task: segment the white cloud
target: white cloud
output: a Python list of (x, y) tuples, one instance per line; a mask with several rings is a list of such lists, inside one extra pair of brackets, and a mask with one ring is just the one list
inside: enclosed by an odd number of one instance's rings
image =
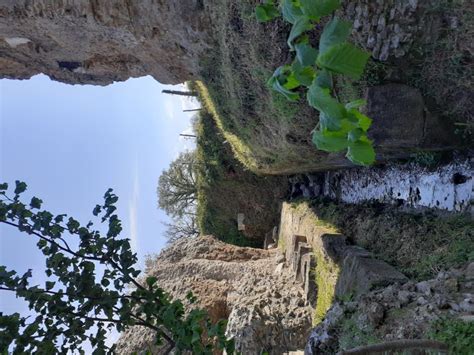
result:
[(166, 118), (170, 119), (174, 119), (175, 114), (174, 103), (175, 99), (171, 97), (167, 98), (165, 98), (164, 102), (164, 106), (165, 114)]
[(138, 170), (136, 166), (133, 181), (133, 185), (132, 196), (129, 202), (129, 213), (130, 229), (130, 233), (131, 247), (134, 252), (138, 252), (138, 235), (137, 214), (139, 194), (139, 187)]

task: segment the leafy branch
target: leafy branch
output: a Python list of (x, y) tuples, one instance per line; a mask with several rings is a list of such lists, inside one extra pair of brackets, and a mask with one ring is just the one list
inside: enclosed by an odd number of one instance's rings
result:
[(268, 82), (272, 89), (283, 95), (290, 101), (300, 100), (300, 93), (305, 91), (308, 104), (320, 112), (319, 123), (313, 131), (312, 141), (318, 149), (331, 152), (347, 151), (346, 157), (354, 163), (361, 165), (370, 165), (376, 160), (372, 142), (366, 134), (373, 121), (361, 112), (360, 108), (365, 105), (365, 101), (360, 99), (344, 104), (336, 97), (332, 97), (334, 76), (345, 75), (357, 80), (363, 72), (370, 55), (347, 41), (351, 30), (351, 23), (334, 17), (324, 28), (320, 38), (318, 48), (313, 47), (310, 43), (308, 32), (314, 29), (323, 17), (333, 14), (340, 6), (339, 0), (281, 0), (278, 5), (274, 0), (267, 0), (256, 7), (257, 21), (264, 22), (272, 20), (280, 16), (292, 26), (287, 42), (295, 57), (291, 65), (285, 65), (277, 68)]
[[(46, 279), (44, 287), (30, 284), (32, 269), (21, 275), (0, 264), (0, 291), (12, 292), (26, 301), (33, 316), (22, 316), (18, 313), (7, 315), (0, 312), (0, 353), (45, 353), (49, 354), (73, 352), (83, 353), (82, 344), (87, 340), (94, 347), (94, 354), (114, 353), (114, 346), (108, 348), (105, 343), (107, 330), (114, 329), (120, 332), (137, 325), (151, 329), (156, 333), (155, 344), (164, 347), (166, 353), (190, 351), (197, 354), (211, 354), (214, 348), (225, 349), (229, 354), (234, 352), (233, 341), (225, 338), (225, 321), (212, 324), (204, 310), (196, 309), (186, 312), (184, 305), (180, 300), (172, 300), (167, 293), (158, 286), (156, 277), (150, 276), (142, 281), (137, 278), (141, 272), (136, 268), (137, 256), (131, 250), (129, 239), (119, 238), (122, 229), (121, 222), (115, 212), (118, 198), (110, 188), (104, 195), (104, 203), (94, 208), (93, 215), (107, 225), (107, 232), (103, 234), (93, 228), (93, 221), (83, 226), (75, 219), (64, 214), (56, 215), (41, 209), (43, 200), (33, 197), (28, 205), (20, 200), (27, 187), (25, 183), (16, 180), (12, 198), (8, 194), (8, 183), (0, 184), (0, 222), (36, 238), (38, 247), (45, 257), (45, 269)], [(191, 293), (187, 296), (187, 304), (195, 303), (195, 299)], [(134, 288), (129, 291), (125, 288), (130, 284)]]

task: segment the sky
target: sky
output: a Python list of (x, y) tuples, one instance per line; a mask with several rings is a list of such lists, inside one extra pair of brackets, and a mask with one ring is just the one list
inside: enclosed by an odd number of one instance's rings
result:
[[(190, 132), (192, 113), (183, 113), (182, 109), (197, 108), (199, 104), (190, 99), (161, 93), (162, 89), (182, 89), (182, 86), (164, 86), (150, 77), (134, 79), (104, 87), (85, 85), (68, 85), (52, 81), (44, 75), (39, 75), (27, 80), (0, 80), (0, 182), (8, 182), (12, 187), (15, 180), (25, 181), (29, 186), (23, 200), (28, 201), (33, 195), (44, 200), (43, 208), (55, 214), (66, 213), (85, 224), (91, 219), (94, 206), (102, 201), (103, 194), (110, 186), (119, 197), (118, 213), (123, 225), (123, 235), (131, 238), (132, 247), (138, 254), (140, 266), (144, 266), (145, 255), (159, 252), (165, 244), (163, 222), (168, 220), (164, 212), (158, 209), (156, 192), (158, 177), (178, 155), (180, 151), (193, 148), (194, 142), (182, 138), (178, 134)], [(17, 232), (14, 228), (0, 224), (0, 264), (22, 273), (29, 269), (44, 270), (44, 258), (37, 248), (32, 236)], [(19, 311), (18, 307), (27, 307), (13, 298), (0, 293), (0, 310), (8, 314)], [(42, 274), (34, 273), (34, 281), (44, 283)]]

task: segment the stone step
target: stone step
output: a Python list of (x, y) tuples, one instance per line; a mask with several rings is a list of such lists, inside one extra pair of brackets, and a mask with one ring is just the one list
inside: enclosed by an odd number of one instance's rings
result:
[(314, 253), (308, 253), (303, 255), (301, 259), (301, 269), (303, 278), (303, 282), (304, 294), (306, 299), (310, 304), (312, 308), (316, 307), (317, 293), (317, 288), (315, 271), (317, 263)]
[(293, 268), (295, 275), (295, 279), (298, 281), (302, 282), (303, 280), (303, 276), (301, 272), (301, 260), (302, 256), (312, 251), (310, 244), (301, 242), (298, 245), (296, 253), (294, 254), (293, 263)]

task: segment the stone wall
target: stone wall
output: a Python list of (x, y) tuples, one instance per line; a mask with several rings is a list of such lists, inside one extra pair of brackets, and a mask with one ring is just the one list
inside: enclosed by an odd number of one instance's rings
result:
[(134, 77), (151, 75), (163, 84), (177, 84), (196, 77), (198, 70), (198, 57), (208, 46), (209, 25), (201, 0), (164, 1), (160, 0), (107, 0), (103, 1), (91, 0), (5, 0), (0, 3), (0, 78), (25, 79), (42, 72), (55, 80), (71, 84), (91, 84), (104, 85)]
[(291, 264), (297, 280), (301, 280), (304, 284), (305, 296), (316, 310), (315, 322), (322, 319), (336, 297), (343, 297), (349, 295), (360, 295), (370, 290), (397, 282), (405, 282), (407, 278), (385, 262), (375, 259), (371, 253), (362, 248), (350, 245), (344, 236), (338, 233), (336, 228), (320, 220), (306, 203), (295, 204), (283, 203), (279, 235), (279, 246), (284, 249), (285, 257)]
[[(340, 351), (353, 349), (358, 345), (366, 345), (369, 338), (373, 342), (383, 342), (404, 339), (428, 339), (433, 322), (443, 319), (455, 319), (469, 322), (473, 322), (474, 306), (474, 263), (470, 263), (461, 268), (440, 272), (436, 278), (420, 282), (410, 281), (402, 285), (396, 284), (390, 285), (384, 288), (369, 292), (356, 299), (341, 301), (336, 302), (328, 312), (325, 320), (313, 329), (304, 354), (334, 354)], [(458, 339), (462, 339), (467, 334), (458, 334)], [(463, 339), (468, 342), (468, 338)]]
[(352, 0), (343, 2), (343, 7), (340, 14), (353, 22), (353, 35), (358, 44), (370, 51), (373, 58), (384, 61), (392, 57), (398, 58), (404, 56), (410, 49), (416, 40), (426, 43), (431, 43), (437, 39), (438, 35), (440, 19), (434, 14), (427, 11), (435, 1), (429, 0), (422, 1), (414, 0)]
[(394, 205), (403, 209), (430, 208), (434, 211), (469, 212), (474, 213), (473, 203), (474, 199), (474, 159), (462, 156), (454, 159), (447, 164), (440, 165), (435, 155), (420, 155), (419, 160), (425, 159), (439, 165), (435, 167), (422, 165), (414, 162), (407, 164), (393, 163), (388, 166), (339, 170), (316, 174), (307, 174), (290, 177), (291, 189), (291, 198), (305, 197), (303, 198), (328, 197), (333, 200), (353, 204), (368, 202), (376, 202)]

